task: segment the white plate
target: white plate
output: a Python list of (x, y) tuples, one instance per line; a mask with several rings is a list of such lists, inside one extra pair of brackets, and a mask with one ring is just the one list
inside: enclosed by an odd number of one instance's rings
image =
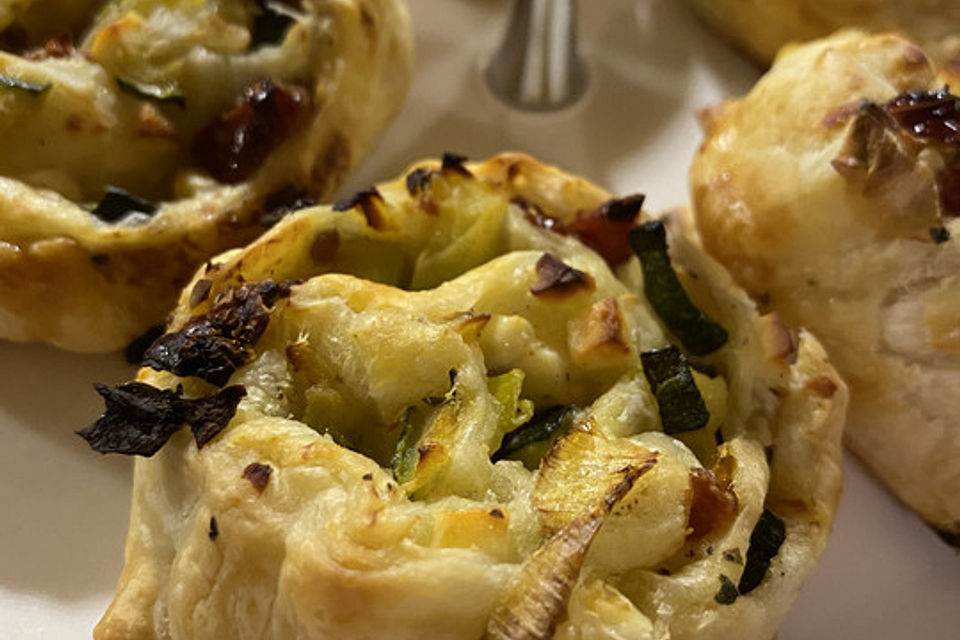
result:
[[(685, 203), (687, 167), (700, 137), (694, 110), (718, 99), (747, 91), (759, 71), (698, 25), (679, 0), (610, 0), (581, 2), (583, 48), (591, 67), (592, 85), (586, 99), (568, 111), (544, 116), (511, 112), (491, 98), (480, 81), (478, 67), (497, 39), (504, 0), (411, 0), (418, 45), (416, 76), (406, 109), (345, 192), (394, 176), (414, 160), (450, 150), (478, 159), (505, 149), (520, 149), (585, 176), (621, 194), (645, 192), (650, 211)], [(41, 346), (0, 344), (0, 638), (85, 639), (109, 602), (121, 567), (129, 500), (130, 460), (92, 453), (72, 431), (92, 421), (103, 407), (90, 384), (96, 380), (115, 384), (134, 374), (118, 355), (80, 356)], [(847, 459), (845, 491), (830, 545), (779, 633), (780, 640), (840, 639), (849, 640), (952, 640), (960, 636), (960, 558), (890, 496), (853, 460)]]

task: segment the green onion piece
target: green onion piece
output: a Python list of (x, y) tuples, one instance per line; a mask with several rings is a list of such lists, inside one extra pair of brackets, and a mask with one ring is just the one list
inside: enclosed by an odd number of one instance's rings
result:
[(417, 446), (422, 435), (423, 426), (422, 422), (414, 420), (415, 414), (415, 407), (409, 407), (404, 414), (402, 429), (391, 459), (391, 466), (394, 477), (399, 483), (404, 483), (412, 479), (416, 470), (419, 454)]
[(661, 422), (665, 433), (672, 435), (702, 428), (708, 423), (710, 416), (702, 397), (695, 383), (689, 366), (681, 351), (672, 345), (665, 348), (641, 353), (641, 360), (644, 372), (658, 403)]
[[(494, 463), (502, 459), (522, 459), (528, 467), (537, 465), (541, 457), (552, 444), (571, 424), (570, 418), (577, 407), (573, 405), (558, 405), (545, 410), (535, 415), (527, 422), (504, 436), (500, 448), (492, 455), (491, 459)], [(537, 445), (537, 451), (522, 451), (532, 445)], [(530, 453), (535, 454), (528, 456), (524, 453)]]
[(488, 390), (494, 397), (501, 408), (500, 417), (498, 423), (498, 433), (504, 434), (527, 422), (533, 417), (534, 409), (533, 403), (529, 400), (520, 398), (525, 374), (521, 369), (515, 368), (501, 375), (488, 378), (487, 382)]
[(179, 85), (175, 82), (169, 82), (161, 84), (152, 84), (142, 83), (118, 77), (116, 79), (117, 86), (123, 91), (139, 98), (163, 102), (167, 102), (175, 104), (182, 108), (186, 108), (186, 103), (185, 98)]
[(747, 594), (758, 586), (764, 578), (768, 570), (772, 560), (777, 554), (786, 537), (785, 525), (783, 521), (769, 510), (765, 508), (751, 534), (744, 570), (741, 576), (738, 587), (740, 594)]
[(150, 215), (154, 214), (158, 208), (153, 204), (133, 195), (120, 187), (108, 186), (105, 191), (104, 196), (91, 213), (105, 222), (114, 222), (131, 212), (140, 212)]
[(724, 329), (693, 304), (679, 280), (672, 266), (667, 250), (665, 229), (662, 221), (654, 220), (629, 230), (630, 247), (639, 259), (644, 279), (644, 291), (654, 310), (672, 333), (677, 336), (687, 350), (696, 355), (704, 355), (714, 351), (727, 342), (728, 334)]
[(47, 91), (52, 87), (52, 83), (48, 82), (44, 83), (37, 83), (21, 79), (16, 77), (0, 74), (0, 87), (15, 89), (30, 93), (35, 95), (43, 93)]

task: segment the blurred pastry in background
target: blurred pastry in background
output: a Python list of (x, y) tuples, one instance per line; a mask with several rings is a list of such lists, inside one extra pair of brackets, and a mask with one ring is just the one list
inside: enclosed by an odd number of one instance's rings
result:
[(753, 58), (766, 65), (771, 64), (781, 47), (791, 42), (802, 42), (826, 36), (839, 29), (856, 27), (871, 32), (898, 31), (920, 44), (933, 59), (943, 63), (960, 53), (960, 3), (955, 0), (690, 0), (698, 13), (708, 24)]
[(70, 350), (93, 352), (120, 348), (162, 320), (196, 267), (221, 250), (251, 241), (288, 211), (327, 198), (359, 162), (375, 138), (402, 105), (411, 76), (412, 34), (406, 9), (401, 0), (261, 0), (257, 1), (131, 0), (62, 3), (45, 0), (6, 3), (0, 11), (0, 131), (0, 337), (20, 341), (45, 341)]
[(950, 70), (939, 70), (917, 45), (897, 35), (846, 31), (812, 43), (788, 48), (746, 97), (708, 108), (702, 117), (706, 135), (691, 168), (692, 198), (704, 248), (722, 262), (763, 308), (776, 311), (790, 325), (807, 328), (820, 339), (852, 391), (846, 443), (888, 486), (951, 544), (960, 545), (960, 216), (960, 98), (950, 92), (960, 81)]

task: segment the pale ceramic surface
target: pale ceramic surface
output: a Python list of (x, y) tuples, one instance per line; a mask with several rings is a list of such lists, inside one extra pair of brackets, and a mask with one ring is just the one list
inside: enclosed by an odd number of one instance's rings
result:
[[(605, 185), (615, 193), (646, 192), (649, 211), (685, 203), (687, 166), (700, 137), (693, 110), (722, 97), (746, 92), (759, 71), (702, 29), (677, 0), (609, 0), (581, 3), (583, 50), (591, 66), (593, 84), (585, 100), (567, 111), (546, 116), (514, 113), (503, 108), (486, 93), (477, 69), (497, 38), (503, 0), (410, 0), (418, 34), (417, 74), (407, 108), (345, 192), (394, 176), (413, 160), (451, 150), (478, 159), (505, 149), (520, 149)], [(118, 355), (83, 357), (45, 347), (0, 343), (0, 627), (0, 639), (85, 639), (110, 600), (120, 568), (128, 513), (130, 460), (94, 454), (71, 432), (96, 418), (102, 406), (90, 383), (118, 383), (134, 373)], [(960, 618), (960, 558), (895, 501), (856, 462), (847, 459), (845, 491), (830, 544), (779, 633), (779, 640), (892, 640), (896, 639), (951, 640), (958, 637)]]

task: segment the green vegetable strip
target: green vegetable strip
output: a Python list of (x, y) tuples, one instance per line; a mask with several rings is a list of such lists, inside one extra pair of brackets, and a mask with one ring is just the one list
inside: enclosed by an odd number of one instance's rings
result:
[(641, 353), (641, 361), (645, 375), (657, 399), (662, 426), (665, 433), (672, 435), (702, 428), (708, 423), (710, 415), (695, 383), (689, 366), (686, 359), (677, 347), (671, 345), (665, 348)]
[(393, 454), (391, 458), (391, 466), (395, 479), (402, 484), (413, 478), (418, 460), (419, 454), (417, 446), (421, 437), (422, 425), (415, 425), (414, 419), (415, 407), (409, 407), (404, 415), (402, 429)]
[(34, 94), (40, 94), (45, 92), (52, 87), (52, 83), (37, 83), (6, 75), (0, 73), (0, 87), (4, 87), (23, 91)]
[(772, 560), (777, 554), (786, 537), (785, 526), (784, 522), (769, 510), (765, 508), (760, 517), (751, 535), (744, 570), (741, 576), (738, 587), (740, 594), (748, 593), (760, 585), (768, 570)]
[(156, 85), (141, 83), (117, 77), (116, 80), (117, 86), (123, 91), (139, 98), (152, 100), (160, 102), (168, 102), (176, 104), (182, 108), (185, 108), (186, 104), (185, 98), (180, 87), (174, 82), (167, 83), (160, 85)]
[(492, 455), (491, 460), (495, 462), (502, 459), (511, 457), (511, 455), (532, 444), (549, 440), (559, 433), (566, 423), (568, 415), (575, 409), (575, 405), (559, 405), (548, 409), (534, 416), (531, 420), (505, 435), (499, 449)]
[(651, 221), (630, 230), (629, 235), (630, 246), (639, 259), (644, 278), (644, 291), (654, 310), (672, 333), (677, 336), (687, 350), (696, 355), (704, 355), (714, 351), (727, 342), (728, 334), (724, 329), (693, 304), (676, 275), (667, 252), (665, 229), (662, 221)]

